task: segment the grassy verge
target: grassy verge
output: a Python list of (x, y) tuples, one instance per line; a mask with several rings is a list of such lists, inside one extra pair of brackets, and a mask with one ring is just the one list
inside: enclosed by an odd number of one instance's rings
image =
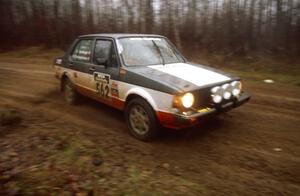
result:
[(300, 82), (299, 77), (291, 75), (281, 74), (270, 73), (262, 72), (245, 71), (241, 71), (232, 69), (223, 69), (227, 72), (240, 77), (244, 80), (245, 80), (257, 83), (258, 82), (263, 82), (263, 80), (268, 79), (272, 79), (276, 83), (277, 83), (300, 86)]

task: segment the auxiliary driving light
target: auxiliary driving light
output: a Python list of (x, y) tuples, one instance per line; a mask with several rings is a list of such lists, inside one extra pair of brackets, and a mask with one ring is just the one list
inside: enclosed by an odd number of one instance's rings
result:
[(225, 84), (222, 86), (223, 92), (223, 98), (228, 100), (229, 98), (230, 100), (231, 94), (231, 85), (229, 84)]
[(220, 103), (222, 100), (222, 96), (218, 95), (213, 95), (213, 102), (216, 103)]
[(212, 96), (211, 94), (214, 103), (219, 103), (221, 102), (223, 98), (222, 99), (223, 95), (223, 89), (221, 87), (217, 86), (211, 89)]
[(233, 89), (232, 92), (233, 96), (237, 97), (238, 96), (240, 95), (242, 87), (242, 85), (240, 81), (235, 81), (231, 83), (232, 89)]

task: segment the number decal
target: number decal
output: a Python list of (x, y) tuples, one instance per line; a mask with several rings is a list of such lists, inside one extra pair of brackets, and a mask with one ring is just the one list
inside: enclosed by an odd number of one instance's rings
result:
[(96, 84), (97, 92), (100, 96), (105, 98), (109, 98), (109, 85), (102, 82), (97, 82)]
[(109, 95), (109, 86), (107, 85), (105, 85), (105, 91), (104, 89), (105, 93), (105, 97), (107, 97), (108, 99)]
[(110, 75), (96, 72), (94, 74), (94, 79), (96, 83), (96, 86), (97, 94), (102, 97), (107, 99), (110, 98)]

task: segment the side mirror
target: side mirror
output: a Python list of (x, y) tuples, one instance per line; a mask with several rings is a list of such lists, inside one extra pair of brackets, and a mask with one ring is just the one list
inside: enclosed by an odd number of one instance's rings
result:
[(105, 58), (96, 58), (96, 61), (97, 65), (102, 65), (106, 67), (108, 62), (109, 61)]

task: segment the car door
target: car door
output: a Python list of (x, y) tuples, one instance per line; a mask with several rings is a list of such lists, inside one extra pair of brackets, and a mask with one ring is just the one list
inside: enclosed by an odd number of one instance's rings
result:
[(89, 70), (92, 64), (92, 48), (94, 40), (92, 38), (90, 39), (82, 39), (77, 42), (69, 57), (69, 68), (72, 70), (70, 75), (73, 82), (78, 86), (85, 89), (92, 90), (93, 88), (90, 83), (89, 74)]
[(90, 81), (96, 94), (97, 94), (98, 98), (102, 99), (103, 101), (113, 103), (113, 101), (119, 97), (118, 92), (119, 69), (119, 65), (113, 40), (111, 39), (96, 39), (94, 46), (93, 61), (93, 65), (89, 67), (90, 77)]

